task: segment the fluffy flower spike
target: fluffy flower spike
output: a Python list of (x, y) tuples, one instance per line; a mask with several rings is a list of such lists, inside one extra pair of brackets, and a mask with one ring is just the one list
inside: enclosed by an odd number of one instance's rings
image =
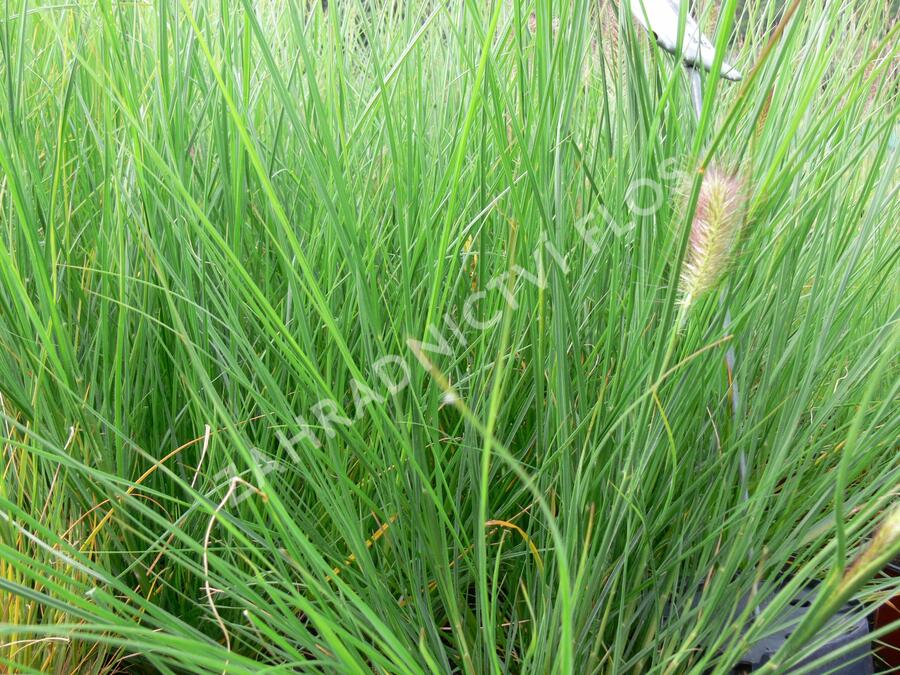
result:
[(684, 264), (681, 277), (681, 295), (683, 305), (688, 306), (695, 300), (716, 286), (727, 267), (733, 247), (738, 238), (745, 214), (747, 199), (746, 187), (741, 179), (714, 167), (709, 167), (704, 175), (693, 220)]

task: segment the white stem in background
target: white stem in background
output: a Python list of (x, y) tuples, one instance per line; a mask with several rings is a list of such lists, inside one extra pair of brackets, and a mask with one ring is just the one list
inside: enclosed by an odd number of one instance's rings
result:
[(694, 110), (697, 120), (699, 120), (701, 115), (703, 100), (701, 74), (696, 68), (688, 67), (691, 91), (691, 96)]
[[(726, 352), (726, 362), (730, 376), (731, 398), (733, 420), (736, 424), (740, 399), (735, 369), (736, 356), (734, 346), (731, 342)], [(739, 456), (739, 470), (741, 490), (741, 500), (745, 502), (749, 501), (748, 474), (747, 458), (745, 452), (741, 450)], [(723, 328), (727, 335), (732, 322), (730, 309), (727, 309), (723, 323)], [(748, 548), (748, 557), (752, 562), (755, 556), (754, 548)], [(753, 586), (753, 594), (756, 595), (758, 591), (758, 583), (754, 579)], [(761, 608), (758, 604), (754, 609), (754, 615), (758, 616)], [(724, 301), (725, 294), (725, 289), (720, 296), (720, 304)]]
[[(733, 418), (737, 418), (740, 399), (738, 385), (735, 373), (735, 368), (736, 356), (733, 344), (730, 344), (726, 352), (726, 361), (730, 375), (731, 399)], [(746, 502), (749, 498), (747, 480), (747, 468), (746, 457), (742, 449), (740, 456), (740, 472), (742, 499)], [(732, 322), (730, 309), (726, 309), (726, 313), (722, 328), (728, 333)]]

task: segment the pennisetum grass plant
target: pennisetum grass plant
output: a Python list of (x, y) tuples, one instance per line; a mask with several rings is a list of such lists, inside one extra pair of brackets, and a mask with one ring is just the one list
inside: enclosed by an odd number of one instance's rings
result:
[[(857, 620), (895, 590), (896, 581), (871, 575), (897, 538), (890, 527), (865, 546), (897, 497), (898, 231), (897, 64), (900, 30), (883, 1), (697, 3), (692, 9), (705, 33), (746, 77), (730, 88), (706, 81), (703, 115), (696, 123), (681, 68), (624, 20), (593, 1), (221, 2), (170, 0), (142, 3), (103, 1), (92, 3), (6, 2), (0, 10), (0, 672), (327, 673), (728, 673), (754, 641), (771, 633), (802, 587), (814, 581), (859, 605), (842, 620)], [(847, 627), (830, 620), (835, 605), (826, 595), (776, 663), (789, 669)], [(695, 177), (687, 199), (666, 167), (674, 156), (713, 168), (712, 157), (739, 157), (740, 176), (712, 168)], [(724, 354), (738, 343), (742, 414), (730, 415)], [(736, 330), (722, 336), (723, 306), (708, 300), (722, 287)], [(749, 498), (741, 499), (740, 457), (747, 458)]]

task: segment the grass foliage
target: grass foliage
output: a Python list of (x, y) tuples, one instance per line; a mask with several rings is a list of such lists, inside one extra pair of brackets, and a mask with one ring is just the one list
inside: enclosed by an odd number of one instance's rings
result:
[[(884, 578), (858, 579), (850, 566), (898, 493), (898, 144), (900, 25), (884, 0), (726, 1), (695, 8), (720, 51), (746, 75), (737, 85), (706, 77), (704, 115), (695, 121), (685, 72), (632, 26), (627, 7), (591, 2), (351, 1), (326, 3), (226, 1), (39, 3), (7, 1), (0, 30), (0, 667), (17, 672), (642, 672), (728, 672), (751, 642), (770, 633), (802, 585), (818, 580), (822, 593), (802, 636), (775, 661), (782, 670), (846, 627), (823, 623), (835, 597), (864, 600), (848, 617), (861, 617), (893, 589)], [(704, 167), (716, 165), (739, 176), (747, 190), (744, 223), (719, 286), (685, 307), (677, 290)]]

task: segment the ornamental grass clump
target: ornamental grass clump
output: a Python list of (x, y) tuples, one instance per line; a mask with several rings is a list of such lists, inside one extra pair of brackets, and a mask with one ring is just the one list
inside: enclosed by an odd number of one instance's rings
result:
[[(900, 106), (891, 68), (900, 52), (892, 9), (882, 0), (822, 3), (729, 0), (695, 16), (716, 51), (746, 72), (739, 88), (706, 74), (699, 122), (677, 62), (628, 25), (629, 3), (504, 1), (480, 2), (18, 2), (0, 12), (0, 673), (140, 672), (253, 675), (260, 672), (729, 673), (752, 644), (781, 630), (785, 608), (809, 598), (808, 581), (845, 594), (838, 621), (818, 622), (837, 605), (829, 600), (774, 661), (787, 673), (892, 594), (887, 576), (838, 585), (897, 492), (897, 289), (900, 153), (890, 145)], [(690, 201), (669, 202), (682, 167), (696, 180)], [(725, 172), (694, 173), (707, 154)]]
[(704, 174), (691, 227), (686, 256), (681, 277), (681, 301), (685, 307), (716, 286), (727, 268), (733, 248), (738, 238), (746, 214), (747, 190), (743, 180), (716, 167), (709, 167)]

